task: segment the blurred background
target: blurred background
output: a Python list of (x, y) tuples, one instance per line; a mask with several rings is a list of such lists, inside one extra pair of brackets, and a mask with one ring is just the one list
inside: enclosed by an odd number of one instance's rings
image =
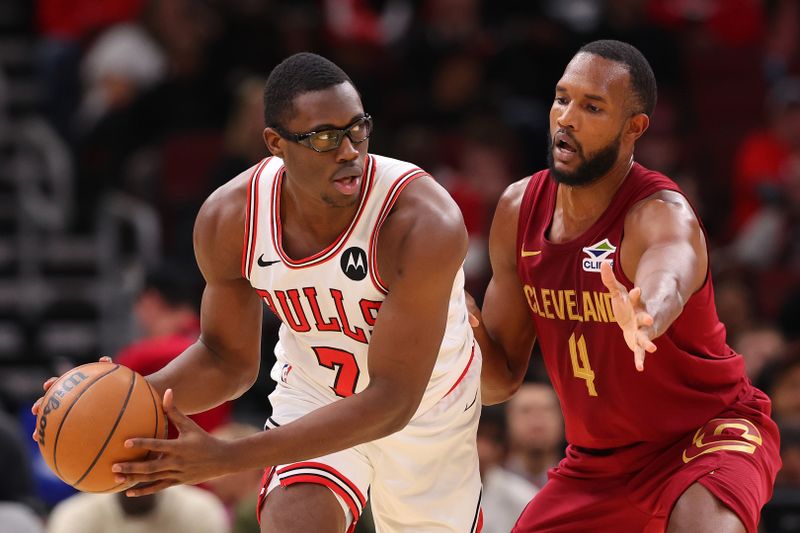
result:
[[(3, 479), (0, 491), (0, 531), (27, 532), (41, 527), (52, 508), (72, 491), (49, 475), (29, 437), (34, 425), (29, 410), (45, 378), (107, 354), (146, 374), (166, 363), (196, 338), (201, 281), (193, 259), (191, 229), (198, 207), (211, 191), (267, 155), (261, 138), (263, 83), (271, 68), (292, 52), (315, 51), (335, 61), (352, 77), (376, 123), (370, 151), (411, 161), (428, 170), (448, 189), (462, 209), (472, 242), (466, 268), (468, 288), (479, 301), (489, 276), (486, 241), (495, 203), (507, 185), (544, 167), (548, 116), (554, 85), (576, 48), (596, 38), (616, 38), (636, 45), (652, 63), (659, 85), (659, 101), (649, 130), (637, 145), (636, 160), (677, 180), (696, 208), (708, 231), (719, 314), (728, 327), (728, 342), (744, 355), (751, 379), (770, 394), (782, 433), (784, 464), (773, 501), (764, 511), (763, 532), (800, 531), (800, 49), (800, 0), (103, 0), (1, 0), (0, 7), (0, 423), (2, 468)], [(535, 356), (528, 386), (506, 407), (487, 409), (479, 435), (486, 496), (486, 533), (509, 531), (506, 523), (544, 482), (543, 473), (561, 458), (563, 431), (557, 401)], [(237, 436), (260, 426), (268, 414), (269, 370), (277, 326), (265, 312), (262, 378), (243, 398), (204, 417), (204, 428)], [(254, 503), (240, 480), (206, 488), (219, 497), (236, 531), (252, 531), (247, 519), (237, 520), (240, 508)]]

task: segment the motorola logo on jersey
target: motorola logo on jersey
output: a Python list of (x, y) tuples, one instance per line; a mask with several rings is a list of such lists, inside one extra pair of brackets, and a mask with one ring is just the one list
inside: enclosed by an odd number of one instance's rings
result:
[(606, 238), (581, 250), (589, 256), (582, 259), (581, 261), (583, 270), (589, 272), (600, 272), (600, 266), (602, 262), (607, 260), (612, 262), (614, 261), (608, 258), (616, 251), (616, 247)]
[(347, 277), (355, 281), (362, 281), (367, 275), (367, 257), (365, 251), (358, 247), (350, 247), (342, 254), (340, 263), (342, 270)]

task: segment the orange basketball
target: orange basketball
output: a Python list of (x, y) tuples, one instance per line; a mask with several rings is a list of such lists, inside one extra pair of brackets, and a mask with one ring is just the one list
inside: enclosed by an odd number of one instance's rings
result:
[(167, 423), (158, 394), (141, 375), (121, 365), (105, 362), (96, 362), (77, 367), (64, 374), (53, 384), (44, 396), (37, 421), (40, 452), (48, 465), (59, 478), (81, 491), (101, 493), (118, 492), (128, 489), (130, 485), (116, 483), (111, 468), (114, 463), (146, 459), (149, 452), (145, 450), (124, 448), (124, 441), (129, 438), (165, 438), (167, 434)]

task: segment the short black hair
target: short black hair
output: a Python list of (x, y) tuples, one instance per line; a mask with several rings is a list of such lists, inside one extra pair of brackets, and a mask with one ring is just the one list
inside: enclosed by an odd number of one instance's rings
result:
[(629, 73), (631, 84), (638, 101), (634, 113), (642, 113), (652, 116), (657, 100), (657, 85), (654, 73), (649, 63), (642, 53), (635, 47), (627, 43), (615, 40), (598, 40), (589, 43), (580, 48), (576, 55), (583, 52), (592, 54), (625, 65)]
[(293, 55), (285, 59), (272, 70), (266, 82), (264, 90), (264, 118), (266, 126), (281, 126), (286, 117), (292, 110), (294, 99), (299, 95), (307, 92), (318, 91), (347, 82), (355, 87), (349, 76), (339, 67), (329, 60), (317, 54), (302, 52)]

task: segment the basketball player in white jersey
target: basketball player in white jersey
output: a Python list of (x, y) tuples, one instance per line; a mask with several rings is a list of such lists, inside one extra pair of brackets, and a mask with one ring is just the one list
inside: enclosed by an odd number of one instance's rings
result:
[[(163, 394), (166, 412), (182, 433), (177, 440), (132, 439), (130, 444), (163, 454), (157, 459), (114, 466), (121, 480), (153, 483), (130, 491), (133, 496), (147, 494), (178, 483), (192, 483), (255, 466), (267, 467), (259, 505), (262, 532), (351, 532), (369, 496), (378, 532), (473, 532), (481, 530), (480, 486), (475, 439), (479, 410), (480, 353), (473, 339), (464, 300), (462, 264), (468, 242), (460, 211), (445, 191), (427, 173), (411, 164), (366, 153), (372, 123), (351, 80), (336, 65), (317, 55), (304, 53), (291, 56), (272, 71), (265, 88), (265, 141), (272, 155), (213, 193), (197, 217), (194, 239), (198, 263), (207, 281), (202, 304), (202, 332), (199, 341), (165, 368), (147, 379)], [(215, 440), (185, 417), (239, 396), (251, 386), (258, 373), (261, 316), (264, 304), (283, 321), (272, 375), (278, 386), (270, 398), (273, 410), (262, 434), (230, 442)]]

